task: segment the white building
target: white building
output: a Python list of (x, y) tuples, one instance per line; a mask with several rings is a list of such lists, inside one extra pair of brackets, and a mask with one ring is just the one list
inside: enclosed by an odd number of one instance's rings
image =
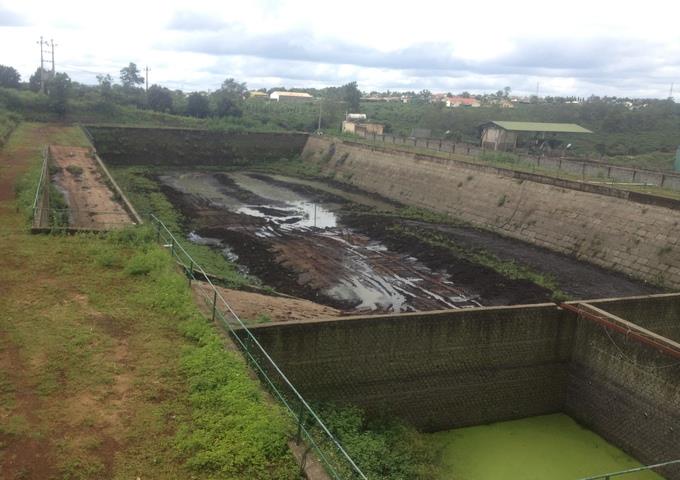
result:
[(276, 101), (310, 101), (314, 99), (310, 94), (301, 92), (274, 91), (270, 95), (270, 99)]

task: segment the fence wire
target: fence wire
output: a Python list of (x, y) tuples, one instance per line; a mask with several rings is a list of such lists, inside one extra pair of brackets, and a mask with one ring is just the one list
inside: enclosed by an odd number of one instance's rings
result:
[[(150, 222), (156, 231), (156, 240), (169, 249), (172, 256), (185, 271), (190, 281), (200, 280), (208, 284), (210, 288), (200, 289), (200, 294), (207, 307), (211, 310), (212, 320), (217, 322), (226, 329), (245, 355), (246, 360), (267, 387), (274, 398), (278, 400), (286, 412), (294, 421), (297, 429), (295, 439), (297, 444), (305, 443), (308, 447), (305, 452), (312, 450), (333, 479), (368, 479), (315, 411), (303, 397), (248, 328), (222, 296), (205, 271), (187, 252), (181, 244), (159, 218), (150, 213)], [(304, 469), (305, 459), (303, 455), (300, 467)]]

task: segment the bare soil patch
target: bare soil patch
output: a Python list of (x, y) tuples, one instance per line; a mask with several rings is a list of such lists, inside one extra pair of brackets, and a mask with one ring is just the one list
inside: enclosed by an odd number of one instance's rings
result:
[(67, 146), (51, 146), (52, 159), (59, 172), (53, 175), (53, 181), (64, 195), (69, 206), (69, 222), (71, 226), (76, 228), (107, 229), (119, 228), (133, 223), (131, 218), (106, 182), (104, 176), (98, 167), (96, 160), (92, 158), (90, 150), (86, 148)]
[[(294, 298), (279, 297), (218, 287), (219, 294), (235, 309), (236, 314), (246, 323), (254, 323), (266, 321), (281, 322), (304, 320), (315, 320), (340, 316), (342, 312), (336, 309), (307, 300)], [(202, 282), (193, 282), (193, 287), (197, 302), (207, 316), (211, 314), (210, 307), (205, 304), (205, 298), (212, 298), (212, 290), (209, 284)]]

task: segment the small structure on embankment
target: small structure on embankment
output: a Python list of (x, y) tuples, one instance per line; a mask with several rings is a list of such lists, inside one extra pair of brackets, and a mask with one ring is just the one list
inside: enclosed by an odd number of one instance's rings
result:
[(530, 136), (542, 143), (554, 139), (557, 134), (589, 134), (593, 132), (576, 124), (568, 123), (521, 122), (509, 121), (491, 121), (484, 124), (480, 125), (481, 137), (481, 144), (483, 148), (493, 150), (508, 151), (516, 149), (521, 135)]

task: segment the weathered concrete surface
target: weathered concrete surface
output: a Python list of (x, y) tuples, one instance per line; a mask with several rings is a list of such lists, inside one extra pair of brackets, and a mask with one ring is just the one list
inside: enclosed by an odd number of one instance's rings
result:
[(101, 157), (110, 165), (167, 165), (171, 166), (212, 165), (246, 165), (253, 162), (265, 160), (277, 160), (283, 158), (292, 158), (299, 155), (306, 141), (307, 134), (283, 133), (243, 133), (231, 134), (215, 131), (168, 128), (104, 127), (89, 126), (87, 128)]
[[(551, 304), (502, 307), (369, 317), (358, 317), (258, 326), (251, 328), (264, 347), (306, 397), (312, 400), (353, 403), (370, 411), (395, 415), (428, 432), (563, 411), (645, 463), (654, 463), (680, 458), (680, 361), (625, 334), (608, 329)], [(652, 296), (631, 300), (617, 299), (591, 303), (605, 310), (609, 305), (625, 318), (627, 305), (631, 305), (631, 316), (653, 323), (657, 312), (668, 312), (669, 319), (680, 306), (680, 294)], [(680, 479), (680, 469), (666, 469), (663, 473), (668, 479)], [(644, 304), (650, 313), (645, 315)]]
[(552, 304), (541, 305), (432, 312), (392, 316), (348, 317), (337, 321), (301, 322), (256, 327), (254, 331), (272, 357), (283, 365), (293, 384), (302, 390), (302, 394), (314, 399), (361, 405), (370, 411), (397, 415), (425, 430), (431, 431), (562, 411), (574, 325)]
[(310, 136), (302, 155), (304, 160), (318, 165), (337, 179), (397, 201), (443, 213), (474, 225), (576, 257), (648, 281), (680, 288), (680, 203), (673, 200), (621, 191), (610, 188), (514, 172), (493, 167), (382, 149)]
[(676, 294), (653, 295), (654, 301), (650, 302), (648, 296), (642, 296), (594, 301), (589, 301), (589, 303), (610, 313), (623, 318), (651, 331), (680, 343), (680, 303)]
[[(570, 416), (646, 464), (680, 459), (680, 362), (626, 336), (594, 324), (584, 319), (578, 319), (568, 383), (565, 410)], [(676, 466), (658, 471), (669, 479), (680, 479), (680, 469)], [(652, 301), (651, 312), (655, 310)], [(601, 309), (607, 306), (598, 304)]]

